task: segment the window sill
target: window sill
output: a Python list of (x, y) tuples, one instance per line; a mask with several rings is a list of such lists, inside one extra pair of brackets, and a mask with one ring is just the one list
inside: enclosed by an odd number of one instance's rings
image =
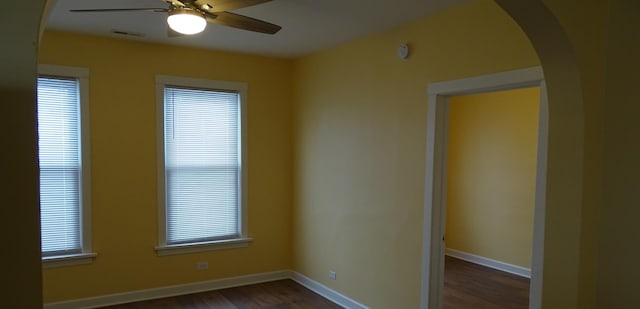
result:
[(93, 262), (97, 255), (96, 253), (81, 253), (77, 254), (73, 254), (56, 256), (44, 257), (42, 259), (42, 264), (44, 269), (50, 268), (70, 266), (81, 265), (89, 264)]
[(215, 241), (194, 243), (171, 245), (162, 245), (155, 248), (158, 256), (162, 256), (180, 254), (192, 253), (209, 251), (226, 249), (247, 247), (253, 239), (249, 238), (238, 238), (235, 239)]

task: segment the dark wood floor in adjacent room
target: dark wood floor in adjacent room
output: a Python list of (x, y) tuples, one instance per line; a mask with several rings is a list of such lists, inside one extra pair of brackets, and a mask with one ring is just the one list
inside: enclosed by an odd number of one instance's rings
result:
[(443, 297), (443, 309), (467, 309), (471, 308), (486, 309), (527, 309), (529, 302), (529, 279), (508, 273), (471, 263), (458, 259), (446, 256), (445, 261), (445, 283)]
[(245, 286), (180, 296), (113, 306), (103, 308), (116, 309), (154, 309), (158, 308), (171, 309), (255, 309), (261, 308), (268, 309), (284, 309), (288, 308), (305, 309), (319, 308), (336, 309), (343, 308), (291, 280), (282, 280)]

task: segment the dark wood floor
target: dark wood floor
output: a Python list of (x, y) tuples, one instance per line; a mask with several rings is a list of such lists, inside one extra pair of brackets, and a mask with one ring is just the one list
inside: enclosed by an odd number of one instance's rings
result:
[[(145, 309), (150, 308), (179, 309), (263, 309), (283, 309), (287, 308), (308, 309), (336, 309), (343, 308), (291, 280), (288, 279), (264, 283), (193, 294), (112, 306), (102, 308), (119, 309)], [(529, 279), (474, 264), (447, 256), (445, 260), (445, 278), (443, 296), (443, 309), (528, 309)]]
[(287, 279), (277, 281), (200, 293), (160, 299), (107, 307), (102, 308), (119, 309), (145, 309), (149, 308), (180, 309), (247, 309), (251, 308), (278, 309), (292, 308), (301, 309), (321, 308), (334, 309), (343, 308), (291, 280)]
[(487, 309), (527, 309), (529, 301), (529, 279), (447, 256), (445, 257), (445, 279), (443, 297), (443, 309), (466, 309), (470, 308)]

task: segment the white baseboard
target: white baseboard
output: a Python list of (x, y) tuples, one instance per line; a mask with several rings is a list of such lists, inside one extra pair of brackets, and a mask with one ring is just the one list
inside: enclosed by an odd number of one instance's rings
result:
[(43, 309), (75, 309), (94, 308), (148, 300), (202, 292), (272, 281), (284, 279), (291, 279), (320, 295), (347, 309), (369, 309), (369, 308), (331, 289), (326, 286), (299, 273), (289, 270), (283, 270), (272, 272), (255, 274), (243, 276), (206, 281), (141, 290), (73, 300), (44, 304)]
[(531, 269), (519, 266), (510, 264), (487, 258), (475, 255), (452, 249), (446, 248), (444, 253), (449, 256), (484, 266), (492, 268), (524, 277), (529, 278), (531, 277)]
[(368, 307), (336, 291), (331, 289), (324, 285), (301, 274), (297, 272), (292, 271), (291, 275), (291, 279), (306, 287), (311, 290), (320, 295), (347, 309), (369, 309)]
[(255, 274), (244, 276), (192, 283), (162, 287), (158, 288), (134, 291), (80, 299), (62, 302), (50, 303), (44, 305), (44, 309), (68, 309), (91, 308), (148, 300), (202, 292), (252, 284), (291, 278), (291, 271), (285, 270), (272, 272)]

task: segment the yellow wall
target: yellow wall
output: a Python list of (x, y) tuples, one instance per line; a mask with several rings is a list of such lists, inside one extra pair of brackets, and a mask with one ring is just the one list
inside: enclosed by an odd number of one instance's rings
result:
[(640, 260), (640, 223), (640, 196), (638, 192), (640, 185), (640, 122), (638, 118), (640, 114), (640, 96), (638, 90), (638, 73), (640, 69), (640, 1), (614, 0), (611, 7), (611, 15), (609, 51), (607, 66), (607, 97), (604, 116), (605, 128), (604, 132), (605, 144), (604, 150), (605, 162), (605, 173), (603, 181), (604, 191), (604, 202), (600, 211), (601, 219), (597, 279), (598, 277), (598, 308), (631, 308), (640, 306), (640, 269), (637, 265)]
[(537, 151), (539, 87), (457, 97), (451, 97), (448, 151), (446, 229), (446, 248), (453, 249), (530, 269), (531, 261)]
[[(372, 308), (418, 308), (420, 300), (421, 260), (424, 196), (427, 83), (535, 66), (539, 62), (528, 40), (514, 22), (492, 1), (475, 1), (468, 5), (461, 6), (398, 28), (365, 38), (297, 60), (294, 71), (294, 126), (295, 182), (294, 211), (294, 266), (296, 270)], [(394, 52), (402, 42), (408, 42), (413, 52), (407, 61), (400, 61)], [(328, 270), (337, 271), (337, 281), (328, 280)]]
[[(574, 0), (544, 0), (546, 4), (561, 24), (570, 42), (580, 76), (581, 92), (569, 94), (581, 99), (584, 110), (584, 116), (579, 113), (566, 96), (572, 89), (568, 86), (571, 82), (562, 70), (556, 71), (560, 65), (555, 61), (564, 61), (548, 52), (548, 62), (549, 69), (545, 69), (545, 74), (556, 77), (552, 79), (547, 78), (548, 91), (550, 95), (550, 107), (561, 111), (556, 113), (555, 119), (563, 115), (573, 113), (583, 118), (584, 145), (581, 153), (583, 169), (580, 183), (573, 182), (582, 186), (582, 196), (578, 213), (565, 211), (574, 206), (561, 207), (575, 203), (574, 199), (557, 198), (555, 204), (548, 207), (547, 214), (555, 216), (546, 220), (556, 222), (551, 232), (548, 228), (545, 240), (545, 270), (545, 287), (543, 293), (546, 297), (544, 304), (549, 307), (562, 307), (595, 308), (596, 298), (596, 273), (598, 254), (598, 240), (600, 213), (603, 202), (603, 162), (605, 87), (605, 75), (610, 1), (596, 0), (581, 1), (579, 5)], [(551, 164), (558, 175), (551, 175), (557, 182), (548, 184), (548, 189), (552, 186), (567, 191), (568, 187), (559, 174), (568, 173), (566, 161)], [(575, 135), (565, 128), (572, 123), (563, 118), (557, 126), (559, 130), (563, 130), (569, 139), (575, 139)], [(575, 303), (566, 303), (567, 295), (573, 297), (574, 281), (577, 292)], [(578, 248), (578, 257), (565, 251), (571, 247)], [(569, 243), (564, 235), (571, 235), (571, 239), (577, 237), (579, 241)], [(556, 48), (557, 42), (547, 42), (545, 47)], [(575, 265), (579, 267), (569, 273), (564, 271), (574, 267), (566, 265)], [(550, 136), (558, 136), (563, 133), (550, 133)], [(541, 25), (542, 32), (547, 31), (545, 26)], [(571, 221), (572, 216), (579, 220)], [(571, 291), (565, 288), (571, 285)], [(556, 100), (552, 101), (555, 93)]]
[[(227, 277), (291, 268), (291, 148), (290, 143), (291, 121), (291, 65), (290, 61), (252, 56), (54, 32), (45, 32), (39, 56), (39, 63), (84, 67), (89, 69), (92, 193), (92, 217), (93, 247), (98, 256), (92, 265), (45, 269), (44, 274), (44, 301), (50, 302)], [(249, 180), (248, 187), (249, 235), (255, 240), (246, 248), (158, 257), (153, 248), (157, 245), (156, 118), (155, 74), (248, 82), (248, 156)], [(208, 271), (196, 271), (197, 261), (209, 261)]]

